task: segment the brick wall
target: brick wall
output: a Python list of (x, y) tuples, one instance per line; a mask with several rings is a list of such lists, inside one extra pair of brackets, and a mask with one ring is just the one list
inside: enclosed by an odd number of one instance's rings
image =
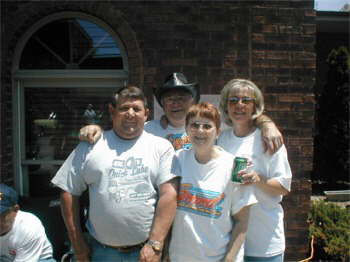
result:
[(1, 180), (13, 180), (14, 173), (12, 163), (13, 151), (11, 99), (12, 93), (11, 71), (14, 52), (19, 39), (33, 23), (48, 15), (64, 11), (78, 11), (92, 15), (102, 20), (111, 26), (122, 40), (126, 48), (129, 61), (130, 82), (143, 85), (149, 98), (152, 98), (152, 90), (162, 83), (166, 75), (175, 71), (182, 71), (193, 81), (199, 82), (202, 94), (218, 94), (224, 84), (233, 77), (250, 78), (258, 84), (265, 94), (267, 112), (276, 122), (283, 132), (294, 177), (291, 194), (285, 198), (283, 204), (286, 212), (287, 260), (297, 260), (306, 257), (308, 250), (307, 215), (311, 190), (309, 179), (312, 168), (313, 145), (314, 109), (315, 53), (314, 49), (315, 29), (313, 1), (288, 1), (195, 1), (191, 2), (175, 1), (132, 2), (116, 1), (105, 2), (93, 1), (24, 1), (1, 2), (2, 44), (2, 56), (1, 115), (0, 146)]

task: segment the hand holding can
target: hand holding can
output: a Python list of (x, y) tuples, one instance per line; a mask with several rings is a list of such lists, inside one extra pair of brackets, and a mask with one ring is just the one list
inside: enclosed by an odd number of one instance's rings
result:
[(245, 184), (245, 182), (241, 174), (242, 172), (240, 171), (244, 171), (244, 173), (246, 173), (251, 172), (253, 165), (251, 158), (249, 155), (243, 154), (245, 155), (240, 155), (234, 158), (234, 167), (232, 171), (231, 177), (231, 181), (236, 184)]
[(240, 171), (246, 169), (248, 165), (248, 158), (244, 157), (235, 157), (234, 162), (234, 167), (232, 171), (231, 180), (234, 183), (238, 184), (242, 184), (243, 182), (243, 178), (237, 174), (240, 172)]

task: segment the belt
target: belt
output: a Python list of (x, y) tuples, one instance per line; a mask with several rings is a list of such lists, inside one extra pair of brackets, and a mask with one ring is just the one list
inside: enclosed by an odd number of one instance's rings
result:
[(125, 252), (130, 252), (134, 251), (143, 247), (147, 241), (146, 241), (142, 242), (142, 243), (130, 246), (112, 246), (103, 244), (107, 247), (115, 249), (119, 251), (120, 252), (127, 253)]

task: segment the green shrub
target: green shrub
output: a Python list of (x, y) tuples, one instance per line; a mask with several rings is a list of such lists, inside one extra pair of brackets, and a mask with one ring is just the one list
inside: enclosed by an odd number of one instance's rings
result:
[(333, 261), (349, 261), (350, 255), (350, 215), (349, 210), (334, 204), (325, 202), (326, 201), (313, 201), (309, 216), (310, 226), (310, 236), (312, 235), (316, 238), (315, 253), (314, 259), (317, 259)]

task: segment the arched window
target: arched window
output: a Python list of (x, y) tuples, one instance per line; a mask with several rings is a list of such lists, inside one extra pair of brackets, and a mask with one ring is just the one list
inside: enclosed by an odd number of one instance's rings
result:
[(123, 69), (123, 62), (120, 50), (116, 42), (110, 34), (100, 26), (85, 19), (69, 18), (71, 19), (62, 19), (54, 21), (44, 26), (34, 33), (24, 48), (20, 63), (20, 69)]
[(82, 126), (93, 123), (106, 125), (110, 122), (109, 118), (108, 107), (109, 100), (116, 91), (127, 83), (128, 77), (126, 54), (120, 40), (110, 27), (95, 18), (85, 15), (69, 13), (49, 17), (37, 23), (23, 38), (19, 52), (17, 66), (14, 76), (15, 81), (14, 98), (14, 115), (16, 174), (18, 186), (22, 194), (33, 196), (47, 196), (56, 192), (50, 185), (50, 181), (60, 166), (79, 142), (78, 137), (79, 131)]

